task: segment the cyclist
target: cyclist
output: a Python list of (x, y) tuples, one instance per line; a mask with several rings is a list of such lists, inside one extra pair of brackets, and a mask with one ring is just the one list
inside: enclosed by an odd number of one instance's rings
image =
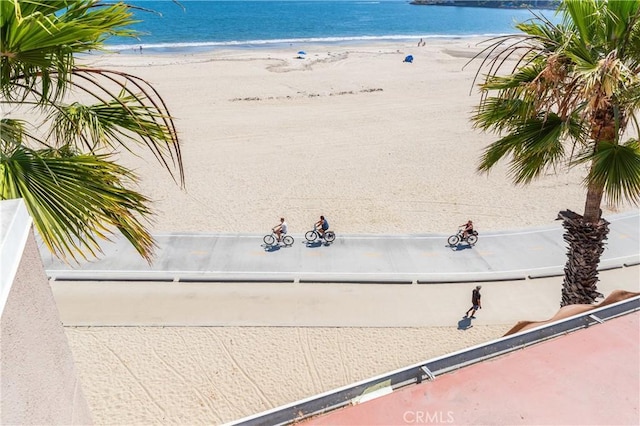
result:
[(320, 235), (320, 238), (324, 238), (325, 231), (326, 232), (329, 228), (329, 224), (328, 222), (323, 215), (322, 216), (321, 214), (320, 219), (317, 223), (316, 221), (315, 227)]
[(287, 224), (284, 218), (282, 216), (280, 219), (280, 224), (277, 225), (273, 228), (272, 229), (274, 233), (275, 233), (277, 237), (277, 241), (280, 242), (281, 240), (281, 236), (287, 234), (288, 228)]
[(473, 234), (474, 229), (473, 224), (474, 223), (470, 220), (468, 220), (468, 222), (466, 224), (460, 225), (460, 228), (464, 228), (463, 231), (462, 238), (465, 239), (471, 234)]

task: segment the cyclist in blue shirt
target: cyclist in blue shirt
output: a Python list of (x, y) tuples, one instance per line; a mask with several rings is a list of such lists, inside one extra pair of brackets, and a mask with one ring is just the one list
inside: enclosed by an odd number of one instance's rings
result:
[(322, 216), (321, 214), (320, 219), (317, 223), (316, 221), (315, 227), (318, 231), (320, 235), (321, 238), (325, 238), (324, 237), (325, 232), (329, 229), (329, 224), (328, 222), (323, 215)]

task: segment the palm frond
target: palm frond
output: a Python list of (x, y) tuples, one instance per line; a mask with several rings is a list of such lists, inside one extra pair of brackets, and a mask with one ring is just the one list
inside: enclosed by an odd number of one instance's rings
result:
[(532, 119), (522, 124), (513, 135), (519, 142), (510, 162), (510, 174), (515, 184), (528, 184), (548, 169), (556, 166), (565, 156), (562, 134), (566, 132), (566, 124), (556, 114), (551, 114), (544, 118)]
[[(100, 250), (99, 241), (117, 230), (124, 235), (147, 260), (151, 259), (154, 243), (143, 223), (150, 216), (149, 199), (128, 188), (135, 185), (136, 176), (129, 170), (116, 164), (101, 152), (104, 147), (114, 150), (144, 147), (150, 151), (180, 185), (184, 186), (184, 174), (179, 140), (174, 120), (161, 96), (147, 81), (123, 72), (76, 66), (74, 55), (91, 50), (102, 50), (104, 41), (111, 36), (136, 36), (136, 32), (128, 27), (135, 22), (130, 9), (146, 9), (119, 1), (112, 3), (102, 0), (1, 0), (0, 5), (0, 102), (12, 108), (15, 103), (34, 106), (43, 122), (34, 121), (30, 127), (11, 120), (0, 120), (0, 199), (23, 197), (34, 220), (34, 224), (51, 250), (62, 258), (95, 256)], [(90, 99), (86, 105), (64, 98), (65, 93)], [(179, 173), (178, 179), (174, 174), (176, 167)]]
[(477, 168), (478, 172), (487, 173), (500, 161), (504, 158), (508, 156), (519, 147), (520, 141), (515, 135), (510, 134), (492, 143), (486, 148), (484, 150), (482, 154)]
[(533, 63), (526, 66), (522, 67), (512, 74), (507, 76), (502, 76), (492, 75), (488, 76), (485, 82), (480, 86), (482, 90), (504, 90), (514, 88), (524, 87), (525, 85), (534, 81), (544, 69), (540, 63)]
[[(103, 69), (75, 68), (73, 74), (80, 80), (72, 82), (73, 87), (95, 98), (99, 102), (92, 106), (81, 106), (77, 104), (70, 107), (58, 107), (48, 118), (54, 121), (53, 134), (57, 137), (63, 137), (63, 132), (74, 130), (66, 141), (81, 141), (87, 148), (99, 145), (120, 146), (132, 152), (131, 143), (146, 146), (180, 186), (184, 186), (184, 172), (180, 145), (178, 141), (178, 136), (173, 119), (163, 99), (152, 85), (145, 80), (127, 73)], [(174, 176), (172, 165), (177, 168), (178, 176)], [(93, 125), (93, 130), (82, 126)]]
[(493, 143), (483, 152), (478, 168), (479, 172), (487, 172), (501, 160), (509, 157), (509, 173), (515, 184), (527, 184), (551, 167), (555, 167), (566, 155), (562, 136), (568, 132), (568, 124), (553, 113), (544, 118), (535, 118), (513, 123), (511, 131), (508, 135)]
[(9, 99), (19, 101), (29, 96), (29, 90), (19, 90), (13, 83), (19, 80), (28, 89), (38, 88), (45, 95), (42, 99), (43, 103), (64, 95), (74, 62), (73, 54), (102, 48), (102, 44), (108, 36), (135, 36), (136, 32), (126, 27), (136, 22), (125, 3), (107, 4), (93, 0), (59, 1), (2, 0), (3, 25), (0, 34), (0, 63), (1, 67), (0, 78), (2, 94)]
[[(49, 139), (55, 140), (60, 144), (72, 144), (76, 146), (84, 145), (90, 152), (100, 147), (123, 148), (133, 153), (131, 142), (143, 144), (143, 140), (154, 141), (153, 148), (161, 153), (167, 152), (167, 144), (171, 144), (170, 132), (161, 120), (163, 116), (154, 109), (144, 105), (140, 105), (133, 97), (120, 97), (107, 103), (99, 103), (92, 105), (85, 105), (75, 102), (69, 105), (63, 105), (48, 117), (53, 122)], [(140, 140), (131, 136), (138, 135)]]
[(633, 29), (637, 27), (640, 16), (640, 4), (635, 1), (610, 1), (605, 10), (604, 17), (602, 21), (604, 29), (603, 34), (604, 41), (608, 42), (610, 50), (617, 50), (619, 58), (627, 57), (627, 49), (632, 46), (628, 43), (632, 40), (634, 33)]
[(566, 11), (565, 19), (565, 23), (568, 28), (576, 28), (578, 37), (572, 38), (574, 42), (582, 45), (586, 49), (586, 45), (590, 45), (594, 34), (593, 27), (598, 25), (598, 9), (596, 5), (596, 0), (564, 0), (562, 3), (563, 10)]
[(497, 97), (492, 97), (486, 99), (476, 110), (472, 118), (474, 127), (479, 128), (485, 131), (490, 131), (498, 133), (516, 127), (521, 123), (531, 117), (534, 112), (533, 103), (514, 97), (505, 98)]
[(68, 146), (57, 150), (36, 150), (20, 147), (0, 161), (0, 180), (2, 184), (1, 199), (23, 198), (36, 228), (51, 251), (63, 259), (70, 258), (77, 261), (77, 254), (86, 259), (85, 249), (94, 257), (100, 252), (99, 239), (108, 239), (108, 233), (118, 228), (146, 260), (151, 261), (154, 245), (153, 240), (141, 220), (147, 220), (150, 213), (149, 200), (140, 194), (127, 188), (127, 184), (136, 180), (136, 176), (129, 170), (108, 160), (108, 156), (76, 154), (73, 148)]
[(0, 118), (0, 159), (5, 152), (11, 152), (16, 147), (21, 145), (24, 139), (25, 131), (25, 122), (22, 120), (18, 120), (6, 118)]
[(607, 197), (613, 204), (619, 204), (622, 200), (637, 204), (640, 197), (640, 144), (638, 139), (630, 139), (622, 145), (604, 141), (599, 143), (596, 151), (583, 156), (576, 161), (580, 163), (591, 163), (591, 169), (584, 181), (585, 185), (592, 183), (603, 186)]

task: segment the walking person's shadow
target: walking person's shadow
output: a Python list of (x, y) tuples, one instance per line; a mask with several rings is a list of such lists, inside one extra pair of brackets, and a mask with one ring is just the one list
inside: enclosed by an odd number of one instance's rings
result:
[(466, 330), (473, 327), (473, 326), (471, 323), (471, 318), (466, 316), (465, 316), (460, 320), (458, 322), (458, 327), (456, 327), (460, 330)]

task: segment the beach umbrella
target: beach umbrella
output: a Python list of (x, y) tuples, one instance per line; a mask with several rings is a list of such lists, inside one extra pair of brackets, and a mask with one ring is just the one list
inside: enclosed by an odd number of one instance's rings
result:
[(306, 52), (304, 51), (300, 51), (299, 50), (298, 55), (306, 55)]

